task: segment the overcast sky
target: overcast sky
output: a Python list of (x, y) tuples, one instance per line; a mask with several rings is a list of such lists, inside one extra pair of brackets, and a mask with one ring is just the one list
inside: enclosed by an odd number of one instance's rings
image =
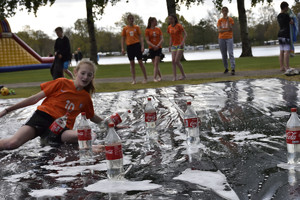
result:
[[(74, 27), (74, 23), (77, 19), (86, 18), (85, 0), (58, 0), (51, 6), (45, 6), (40, 8), (37, 13), (37, 18), (31, 13), (28, 14), (27, 11), (18, 11), (14, 17), (8, 19), (13, 33), (23, 30), (24, 25), (29, 25), (34, 30), (41, 30), (53, 38), (57, 38), (53, 30), (58, 26), (66, 27)], [(112, 7), (110, 3), (105, 9), (103, 16), (95, 22), (97, 27), (103, 27), (112, 30), (116, 28), (114, 23), (120, 20), (122, 15), (126, 12), (131, 12), (140, 15), (146, 24), (148, 18), (151, 16), (163, 21), (167, 16), (167, 11), (166, 0), (129, 0), (129, 3), (126, 3), (126, 0), (122, 0)], [(182, 15), (191, 23), (197, 23), (202, 19), (208, 17), (207, 11), (213, 10), (214, 6), (212, 1), (206, 0), (204, 4), (197, 5), (193, 5), (188, 9), (183, 5), (181, 5), (181, 9), (178, 14)], [(231, 16), (238, 16), (237, 9), (236, 0), (232, 0), (232, 3), (228, 3), (228, 1), (224, 0), (224, 4), (229, 8)], [(280, 6), (281, 0), (273, 0), (273, 4), (276, 12), (280, 12)], [(246, 9), (250, 9), (250, 0), (245, 0), (246, 4)], [(294, 0), (288, 0), (287, 2), (293, 6)], [(254, 10), (255, 11), (263, 5), (259, 3)]]

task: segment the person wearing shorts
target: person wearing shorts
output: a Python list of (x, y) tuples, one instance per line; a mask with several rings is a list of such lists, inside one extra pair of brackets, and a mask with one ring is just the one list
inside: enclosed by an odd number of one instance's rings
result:
[(122, 49), (122, 54), (125, 54), (124, 45), (125, 41), (126, 42), (127, 48), (127, 55), (130, 62), (130, 68), (132, 76), (132, 84), (136, 84), (136, 78), (135, 65), (134, 58), (136, 57), (137, 59), (144, 76), (144, 79), (142, 83), (147, 83), (147, 78), (146, 69), (142, 61), (142, 54), (144, 51), (144, 44), (142, 36), (140, 29), (137, 25), (134, 25), (134, 19), (133, 15), (129, 14), (127, 17), (128, 25), (123, 28), (122, 33), (121, 45)]
[(158, 82), (162, 80), (162, 76), (159, 68), (160, 56), (162, 52), (162, 48), (161, 44), (163, 43), (163, 38), (162, 31), (157, 27), (157, 22), (156, 18), (152, 17), (151, 16), (148, 20), (148, 25), (146, 30), (145, 31), (145, 38), (149, 48), (150, 57), (151, 57), (154, 68), (154, 82)]
[(180, 61), (182, 57), (184, 50), (184, 45), (187, 34), (182, 25), (178, 23), (178, 20), (176, 15), (175, 14), (171, 14), (168, 18), (170, 26), (169, 24), (167, 31), (170, 34), (169, 51), (172, 52), (172, 61), (173, 77), (173, 81), (177, 81), (176, 67), (178, 67), (182, 75), (179, 79), (179, 80), (183, 80), (187, 78), (184, 72), (183, 67)]
[[(60, 78), (47, 82), (41, 84), (41, 91), (36, 94), (2, 110), (0, 113), (0, 118), (15, 110), (32, 105), (44, 99), (42, 103), (37, 108), (32, 116), (24, 125), (20, 127), (14, 135), (7, 138), (0, 138), (0, 150), (11, 150), (19, 147), (30, 140), (40, 136), (42, 140), (44, 139), (48, 140), (49, 144), (52, 142), (57, 143), (77, 143), (78, 141), (77, 131), (73, 129), (76, 117), (82, 112), (86, 112), (86, 117), (93, 122), (98, 124), (103, 121), (100, 117), (95, 114), (93, 104), (91, 97), (91, 94), (95, 92), (95, 88), (93, 84), (94, 74), (96, 70), (96, 66), (91, 61), (83, 60), (77, 66), (74, 70), (75, 76), (75, 80), (72, 80), (64, 78)], [(66, 128), (64, 129), (58, 134), (51, 132), (49, 128), (54, 120), (66, 115), (68, 113), (66, 124)], [(103, 148), (98, 145), (100, 150)]]
[(278, 39), (280, 47), (280, 56), (279, 54), (280, 69), (281, 71), (285, 71), (289, 69), (289, 64), (290, 48), (290, 27), (289, 25), (293, 23), (293, 21), (290, 17), (287, 12), (288, 12), (289, 6), (287, 2), (282, 2), (280, 6), (281, 8), (281, 12), (277, 17), (277, 19), (280, 29), (278, 33)]
[(69, 70), (68, 69), (72, 56), (70, 48), (70, 43), (68, 38), (63, 34), (63, 30), (61, 27), (57, 27), (55, 30), (56, 33), (58, 37), (55, 42), (54, 48), (55, 52), (55, 56), (62, 60), (61, 61), (63, 66), (62, 67), (63, 71), (70, 77), (73, 79), (73, 75), (71, 71)]

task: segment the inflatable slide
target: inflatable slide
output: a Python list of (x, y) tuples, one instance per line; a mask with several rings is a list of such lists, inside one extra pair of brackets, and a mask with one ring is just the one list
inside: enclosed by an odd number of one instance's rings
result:
[(42, 57), (39, 55), (23, 41), (15, 34), (11, 32), (11, 30), (8, 22), (5, 18), (4, 20), (0, 20), (0, 72), (6, 72), (26, 70), (50, 68), (55, 57)]

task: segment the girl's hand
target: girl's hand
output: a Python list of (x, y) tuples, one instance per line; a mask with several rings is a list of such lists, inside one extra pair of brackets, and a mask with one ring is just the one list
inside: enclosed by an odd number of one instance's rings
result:
[(97, 154), (104, 152), (105, 152), (105, 146), (103, 145), (93, 145), (92, 148), (93, 152)]

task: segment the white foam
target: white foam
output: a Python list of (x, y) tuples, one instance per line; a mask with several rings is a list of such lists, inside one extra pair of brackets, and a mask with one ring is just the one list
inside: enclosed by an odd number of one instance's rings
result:
[(42, 197), (50, 197), (63, 196), (66, 192), (67, 194), (67, 190), (71, 188), (62, 188), (54, 187), (56, 188), (49, 189), (33, 190), (28, 194), (31, 195), (33, 197), (39, 198)]
[(111, 193), (124, 193), (127, 191), (142, 191), (158, 189), (158, 188), (162, 187), (161, 185), (150, 183), (151, 182), (150, 180), (136, 181), (123, 180), (121, 181), (114, 181), (106, 179), (105, 179), (95, 183), (84, 188), (85, 190), (94, 192)]
[[(186, 169), (186, 170), (182, 172), (182, 174), (177, 177), (173, 178), (176, 180), (180, 180), (185, 181), (192, 183), (197, 184), (204, 187), (203, 189), (210, 189), (214, 191), (220, 196), (226, 199), (234, 200), (238, 200), (239, 199), (237, 195), (227, 182), (225, 175), (223, 174), (219, 171), (215, 172)], [(226, 188), (232, 189), (228, 191), (224, 189), (226, 184)]]

